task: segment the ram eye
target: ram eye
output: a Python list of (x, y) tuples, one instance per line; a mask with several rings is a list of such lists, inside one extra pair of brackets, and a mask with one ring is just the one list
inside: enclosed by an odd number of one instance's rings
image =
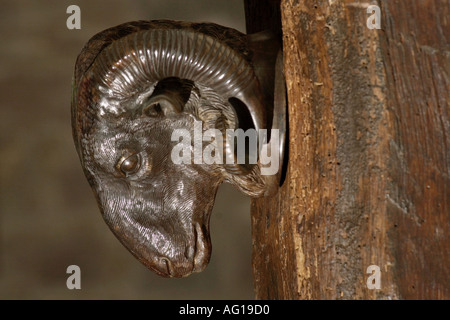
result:
[(118, 163), (117, 167), (121, 174), (127, 176), (131, 175), (137, 172), (139, 169), (141, 165), (141, 160), (139, 155), (137, 154), (133, 154), (121, 158)]

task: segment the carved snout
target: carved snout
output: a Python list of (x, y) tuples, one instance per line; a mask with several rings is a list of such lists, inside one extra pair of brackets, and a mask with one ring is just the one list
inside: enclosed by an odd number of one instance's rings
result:
[(217, 183), (211, 180), (202, 185), (193, 184), (185, 185), (185, 190), (179, 190), (182, 181), (168, 181), (169, 185), (159, 187), (146, 184), (138, 188), (143, 190), (140, 194), (134, 191), (128, 191), (117, 186), (117, 193), (109, 194), (101, 194), (99, 200), (100, 208), (105, 221), (116, 236), (129, 251), (139, 260), (150, 269), (162, 276), (169, 277), (184, 277), (196, 272), (200, 272), (208, 265), (211, 254), (211, 244), (209, 232), (209, 221), (214, 201), (194, 201), (199, 194), (201, 198), (206, 194), (214, 195), (217, 189)]
[[(192, 230), (183, 236), (187, 241), (181, 241), (177, 242), (177, 239), (172, 239), (169, 237), (161, 235), (162, 241), (172, 243), (173, 247), (171, 251), (153, 247), (153, 242), (140, 242), (136, 243), (136, 240), (126, 241), (122, 242), (136, 257), (139, 260), (150, 269), (162, 276), (167, 277), (185, 277), (191, 274), (203, 271), (207, 266), (209, 262), (211, 254), (211, 246), (209, 234), (204, 225), (199, 223), (192, 226)], [(120, 240), (128, 238), (123, 234), (116, 234)], [(159, 232), (153, 232), (157, 235)]]
[[(191, 241), (190, 241), (184, 245), (183, 256), (170, 257), (163, 254), (158, 254), (151, 260), (144, 260), (144, 264), (147, 264), (150, 269), (152, 269), (159, 274), (166, 277), (185, 277), (193, 273), (201, 272), (205, 269), (209, 262), (211, 254), (211, 245), (209, 235), (205, 229), (207, 228), (199, 224), (195, 224), (192, 229), (191, 237)], [(183, 248), (183, 245), (178, 247)]]

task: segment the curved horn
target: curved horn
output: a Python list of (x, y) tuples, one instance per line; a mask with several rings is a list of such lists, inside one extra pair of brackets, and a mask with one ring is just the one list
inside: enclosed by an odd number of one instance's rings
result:
[[(87, 55), (91, 64), (84, 74), (76, 74), (75, 85), (78, 90), (75, 95), (74, 107), (84, 108), (93, 97), (97, 97), (97, 102), (101, 103), (102, 98), (106, 96), (119, 98), (134, 95), (164, 78), (176, 77), (193, 81), (211, 88), (227, 99), (235, 97), (242, 101), (249, 110), (256, 129), (265, 128), (265, 108), (259, 83), (248, 58), (239, 46), (224, 40), (225, 32), (230, 32), (227, 28), (212, 24), (191, 24), (168, 21), (154, 21), (137, 24), (129, 35), (131, 25), (127, 24), (113, 28), (114, 32), (109, 29), (94, 37), (80, 55)], [(89, 126), (89, 119), (77, 119), (80, 114), (91, 115), (95, 113), (92, 109), (73, 113), (81, 126)], [(246, 36), (233, 29), (233, 38), (244, 43)], [(92, 83), (97, 84), (97, 92), (93, 92)], [(117, 39), (117, 33), (125, 35)], [(95, 42), (103, 41), (103, 46)], [(99, 40), (103, 33), (105, 39)]]

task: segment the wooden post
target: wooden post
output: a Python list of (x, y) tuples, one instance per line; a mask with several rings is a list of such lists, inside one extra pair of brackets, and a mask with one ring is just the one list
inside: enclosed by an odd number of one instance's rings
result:
[[(275, 10), (281, 8), (285, 69), (289, 108), (289, 165), (285, 183), (274, 198), (252, 200), (253, 265), (256, 299), (450, 299), (450, 196), (449, 67), (450, 8), (448, 1), (389, 0), (369, 1), (282, 0), (281, 4), (277, 1), (246, 0), (247, 32), (256, 32), (265, 26), (276, 28)], [(380, 289), (368, 289), (366, 269), (372, 265), (380, 267)], [(366, 11), (369, 4), (380, 7), (381, 29), (370, 29), (366, 21), (374, 22), (376, 11)]]

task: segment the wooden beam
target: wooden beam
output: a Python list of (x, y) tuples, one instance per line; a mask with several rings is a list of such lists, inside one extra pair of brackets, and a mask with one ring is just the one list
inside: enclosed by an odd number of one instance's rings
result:
[[(289, 167), (285, 182), (277, 195), (270, 199), (252, 200), (253, 264), (256, 298), (265, 299), (450, 299), (450, 283), (449, 132), (449, 15), (449, 3), (445, 1), (370, 1), (381, 8), (381, 29), (369, 29), (366, 22), (372, 13), (367, 13), (367, 2), (311, 0), (282, 0), (281, 8), (284, 53), (289, 109)], [(271, 19), (261, 13), (277, 5), (276, 1), (248, 1), (246, 5), (247, 28), (253, 32)], [(366, 268), (371, 265), (379, 265), (381, 273), (381, 289), (368, 290)], [(269, 22), (271, 29), (277, 23)]]

